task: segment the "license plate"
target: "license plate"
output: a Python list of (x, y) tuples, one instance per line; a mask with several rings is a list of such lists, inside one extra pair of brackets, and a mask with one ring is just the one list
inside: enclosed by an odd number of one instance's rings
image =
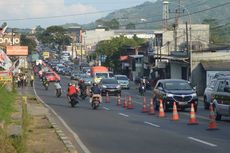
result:
[(184, 102), (179, 102), (179, 105), (186, 105), (188, 103)]

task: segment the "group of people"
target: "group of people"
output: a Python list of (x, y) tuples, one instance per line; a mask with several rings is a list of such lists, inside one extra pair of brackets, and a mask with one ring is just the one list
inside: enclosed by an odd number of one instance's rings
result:
[(33, 87), (34, 77), (34, 76), (32, 73), (28, 78), (28, 75), (26, 74), (20, 74), (16, 75), (16, 80), (18, 88), (21, 87), (22, 87), (22, 88), (27, 86), (28, 82), (30, 82), (30, 86)]
[[(92, 101), (92, 95), (101, 95), (101, 90), (99, 86), (97, 85), (99, 84), (93, 83), (93, 85), (90, 90), (90, 94), (87, 90), (87, 87), (84, 82), (85, 81), (79, 81), (78, 85), (71, 83), (68, 84), (67, 95), (70, 101), (71, 99), (71, 97), (75, 97), (76, 95), (78, 98), (78, 95), (83, 96), (83, 94), (91, 96), (90, 97), (90, 104)], [(60, 84), (60, 81), (56, 81), (54, 84), (56, 91), (56, 93), (61, 92), (62, 88)], [(101, 102), (101, 97), (100, 100)]]

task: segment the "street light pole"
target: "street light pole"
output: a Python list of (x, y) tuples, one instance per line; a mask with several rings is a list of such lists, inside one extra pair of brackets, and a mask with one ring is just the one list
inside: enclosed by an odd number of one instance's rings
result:
[(168, 2), (170, 3), (178, 5), (183, 8), (185, 9), (188, 15), (189, 19), (189, 33), (190, 37), (189, 42), (188, 52), (190, 52), (190, 76), (191, 78), (190, 78), (192, 82), (192, 35), (191, 29), (192, 31), (191, 22), (191, 15), (188, 9), (183, 5), (179, 3), (179, 5), (178, 3)]

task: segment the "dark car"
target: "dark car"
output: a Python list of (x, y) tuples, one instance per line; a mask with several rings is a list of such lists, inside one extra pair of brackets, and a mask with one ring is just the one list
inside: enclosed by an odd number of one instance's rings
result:
[[(211, 99), (211, 103), (214, 103), (214, 107), (216, 115), (216, 120), (221, 120), (221, 117), (224, 116), (230, 116), (230, 76), (221, 76), (216, 79), (212, 81), (216, 81), (215, 82), (212, 87), (209, 91), (212, 98)], [(206, 100), (206, 104), (207, 105), (211, 104), (209, 102), (208, 104)]]
[(192, 104), (193, 102), (195, 111), (197, 110), (198, 102), (198, 98), (196, 92), (190, 85), (188, 81), (179, 79), (160, 79), (162, 80), (158, 80), (153, 92), (153, 96), (155, 104), (155, 108), (158, 110), (159, 109), (160, 101), (161, 99), (163, 102), (164, 110), (167, 111), (173, 108), (173, 103), (176, 102), (178, 109), (179, 107), (182, 111), (183, 110), (187, 108), (191, 108), (191, 102)]
[(117, 80), (113, 78), (104, 78), (100, 81), (99, 85), (102, 90), (102, 95), (106, 95), (108, 93), (110, 95), (120, 95), (121, 93), (121, 87)]

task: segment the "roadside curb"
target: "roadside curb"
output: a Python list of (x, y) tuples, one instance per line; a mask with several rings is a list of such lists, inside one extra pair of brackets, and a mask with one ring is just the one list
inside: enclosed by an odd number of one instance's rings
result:
[(77, 153), (77, 151), (73, 144), (72, 143), (69, 139), (70, 138), (66, 137), (65, 133), (60, 129), (59, 128), (55, 122), (53, 120), (51, 116), (47, 115), (46, 115), (50, 123), (55, 130), (55, 132), (56, 132), (58, 136), (64, 144), (67, 149), (70, 153)]
[[(57, 125), (52, 117), (48, 114), (46, 114), (46, 116), (49, 122), (55, 130), (55, 132), (56, 132), (58, 136), (61, 140), (67, 149), (70, 153), (78, 153), (78, 152), (70, 140), (65, 134)], [(55, 111), (46, 104), (43, 101), (37, 94), (33, 86), (34, 93), (36, 97), (36, 98), (44, 107), (48, 108), (50, 114), (51, 113), (52, 113), (60, 120), (59, 116), (57, 115)]]

